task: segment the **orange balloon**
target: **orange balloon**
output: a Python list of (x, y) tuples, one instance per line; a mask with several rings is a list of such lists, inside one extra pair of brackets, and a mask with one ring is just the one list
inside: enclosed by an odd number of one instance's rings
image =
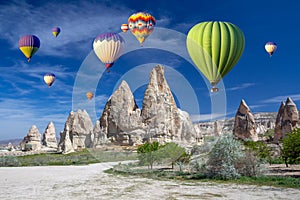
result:
[(87, 92), (86, 95), (86, 96), (90, 101), (93, 97), (95, 95), (91, 92)]

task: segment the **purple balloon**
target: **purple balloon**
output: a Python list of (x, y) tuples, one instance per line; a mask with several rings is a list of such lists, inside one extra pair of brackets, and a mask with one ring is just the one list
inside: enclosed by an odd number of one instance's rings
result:
[(54, 27), (53, 29), (52, 27), (52, 32), (56, 32), (60, 33), (60, 28), (58, 27)]
[(34, 35), (24, 35), (26, 36), (22, 36), (19, 41), (18, 43), (20, 48), (21, 47), (27, 46), (39, 48), (40, 46), (40, 41), (38, 37)]
[(97, 36), (94, 41), (95, 42), (99, 40), (102, 42), (104, 40), (110, 41), (111, 40), (117, 41), (121, 41), (123, 44), (124, 40), (119, 34), (111, 32), (107, 32), (109, 33), (103, 33)]

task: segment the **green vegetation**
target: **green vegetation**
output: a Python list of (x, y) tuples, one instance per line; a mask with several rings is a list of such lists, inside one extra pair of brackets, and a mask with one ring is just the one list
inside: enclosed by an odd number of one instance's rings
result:
[(256, 141), (258, 142), (250, 141), (245, 141), (244, 143), (244, 147), (245, 145), (247, 151), (251, 151), (254, 155), (256, 157), (261, 161), (263, 162), (266, 161), (270, 164), (272, 164), (271, 150), (267, 145), (267, 144), (262, 141)]
[(150, 143), (148, 142), (138, 147), (137, 153), (138, 153), (139, 164), (142, 165), (148, 165), (148, 168), (153, 169), (153, 165), (160, 162), (161, 163), (163, 162), (170, 163), (172, 167), (172, 169), (174, 168), (174, 164), (177, 164), (180, 168), (181, 171), (184, 165), (184, 164), (189, 162), (190, 156), (185, 150), (184, 148), (173, 142), (162, 145), (157, 142)]
[(300, 129), (295, 129), (294, 131), (288, 134), (287, 135), (283, 140), (282, 148), (281, 150), (283, 159), (285, 160), (286, 166), (288, 166), (288, 164), (299, 164), (300, 162)]
[[(263, 142), (259, 142), (247, 141), (243, 143), (233, 138), (229, 133), (214, 140), (210, 140), (201, 145), (195, 145), (191, 150), (191, 154), (188, 154), (185, 149), (174, 143), (169, 143), (165, 145), (154, 144), (156, 150), (152, 151), (152, 154), (146, 154), (138, 151), (140, 163), (132, 163), (129, 165), (119, 165), (107, 171), (108, 173), (119, 174), (130, 176), (136, 176), (157, 179), (171, 179), (189, 181), (211, 181), (219, 183), (225, 183), (248, 184), (272, 186), (281, 187), (300, 188), (300, 178), (264, 175), (267, 171), (265, 167), (267, 162), (275, 162), (271, 155), (271, 149)], [(158, 165), (149, 170), (150, 166), (144, 167), (145, 162), (141, 162), (140, 158), (144, 158), (151, 155), (154, 159), (153, 165)], [(147, 148), (151, 153), (150, 143), (139, 148)], [(183, 158), (185, 166), (180, 166), (179, 161)], [(179, 169), (173, 168), (173, 164), (178, 164)], [(166, 168), (166, 163), (171, 164), (171, 168)]]
[(82, 165), (94, 163), (105, 162), (109, 162), (129, 160), (137, 160), (137, 154), (133, 152), (127, 152), (105, 151), (97, 149), (83, 149), (83, 150), (76, 152), (68, 154), (48, 153), (39, 154), (22, 156), (6, 156), (0, 157), (0, 166), (36, 166), (59, 165)]
[(184, 172), (170, 170), (154, 169), (150, 170), (137, 167), (134, 163), (127, 165), (122, 165), (120, 164), (111, 169), (106, 170), (105, 172), (112, 174), (127, 176), (135, 176), (147, 178), (151, 178), (157, 180), (178, 180), (182, 181), (205, 182), (228, 183), (242, 184), (264, 186), (282, 187), (289, 188), (300, 188), (300, 178), (269, 176), (259, 176), (255, 177), (241, 176), (237, 179), (227, 179), (225, 180), (221, 178), (213, 177), (208, 177), (200, 173)]

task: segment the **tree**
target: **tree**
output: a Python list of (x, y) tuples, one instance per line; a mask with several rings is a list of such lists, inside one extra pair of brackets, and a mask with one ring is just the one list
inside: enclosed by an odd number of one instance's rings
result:
[(153, 168), (153, 164), (161, 159), (161, 157), (158, 152), (158, 151), (161, 147), (158, 142), (154, 141), (156, 142), (150, 143), (148, 142), (138, 147), (137, 151), (138, 155), (139, 162), (143, 165), (144, 164), (148, 165), (148, 169), (150, 166), (151, 170)]
[(294, 129), (294, 131), (286, 135), (288, 136), (284, 137), (281, 152), (282, 156), (285, 161), (286, 166), (288, 166), (288, 164), (299, 164), (300, 162), (300, 129)]
[(179, 165), (181, 170), (183, 165), (183, 164), (189, 161), (190, 155), (187, 153), (186, 152), (184, 148), (173, 142), (169, 142), (171, 143), (167, 143), (161, 147), (159, 151), (162, 159), (171, 163), (172, 167), (172, 169), (174, 169), (174, 165), (175, 163)]

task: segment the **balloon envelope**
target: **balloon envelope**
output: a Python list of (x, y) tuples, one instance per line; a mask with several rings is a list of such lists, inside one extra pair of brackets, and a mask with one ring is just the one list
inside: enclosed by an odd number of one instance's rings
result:
[[(244, 49), (245, 41), (243, 32), (235, 25), (228, 22), (224, 22), (211, 21), (199, 23), (192, 27), (188, 34), (186, 43), (189, 55), (197, 67), (204, 75), (210, 82), (213, 87), (233, 68), (240, 58)], [(213, 88), (212, 91), (216, 91), (218, 90)]]
[(56, 78), (54, 74), (52, 73), (48, 73), (44, 75), (44, 82), (49, 86), (47, 87), (51, 87), (54, 82)]
[(273, 42), (267, 42), (265, 45), (265, 49), (267, 53), (271, 56), (272, 56), (274, 52), (275, 52), (277, 48), (277, 44)]
[(60, 31), (61, 31), (59, 27), (56, 27), (52, 28), (52, 34), (56, 37), (59, 35)]
[(19, 48), (25, 56), (27, 59), (28, 57), (28, 62), (29, 62), (32, 56), (36, 53), (40, 46), (40, 41), (38, 37), (34, 35), (25, 35), (20, 38), (18, 42)]
[(121, 25), (121, 29), (123, 32), (127, 32), (128, 30), (128, 24), (123, 24)]
[(124, 40), (119, 34), (115, 33), (104, 33), (99, 35), (94, 39), (93, 46), (94, 51), (97, 56), (105, 65), (107, 69), (111, 67), (117, 59), (121, 56), (123, 52), (125, 47), (124, 45), (125, 41)]
[(86, 96), (90, 101), (93, 97), (95, 95), (91, 92), (87, 92), (86, 95)]
[(135, 13), (128, 18), (128, 26), (131, 32), (137, 39), (140, 43), (141, 46), (145, 40), (152, 32), (156, 23), (156, 21), (154, 17), (148, 13), (144, 12), (137, 12), (139, 13)]

